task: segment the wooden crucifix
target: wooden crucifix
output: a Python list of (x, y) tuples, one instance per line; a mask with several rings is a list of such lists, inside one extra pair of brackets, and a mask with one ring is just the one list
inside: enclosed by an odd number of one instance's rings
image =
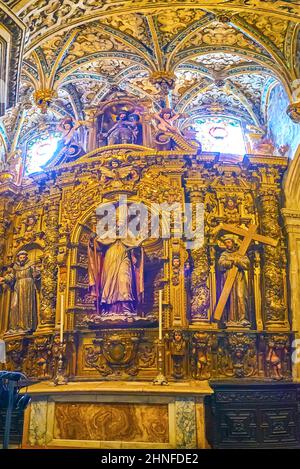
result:
[[(241, 243), (238, 251), (235, 251), (242, 256), (245, 255), (252, 241), (256, 241), (276, 247), (279, 241), (266, 236), (260, 235), (256, 233), (258, 226), (253, 224), (250, 225), (248, 229), (238, 227), (234, 225), (228, 224), (221, 224), (218, 230), (219, 231), (223, 230), (244, 237)], [(219, 321), (221, 318), (235, 280), (238, 272), (238, 266), (233, 266), (229, 271), (222, 291), (216, 307), (214, 313), (214, 320)]]

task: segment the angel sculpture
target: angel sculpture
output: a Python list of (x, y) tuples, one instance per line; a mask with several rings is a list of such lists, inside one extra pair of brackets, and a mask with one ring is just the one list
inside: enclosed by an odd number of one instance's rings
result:
[(154, 114), (154, 118), (158, 121), (158, 123), (157, 127), (161, 132), (168, 133), (168, 132), (177, 134), (181, 136), (181, 134), (179, 130), (174, 124), (181, 116), (181, 115), (168, 108), (165, 108), (159, 113)]
[(58, 144), (56, 154), (66, 155), (67, 160), (71, 161), (83, 155), (85, 152), (80, 143), (80, 138), (78, 130), (86, 122), (82, 121), (75, 121), (71, 118), (68, 117), (61, 120), (59, 124), (57, 129), (62, 133), (62, 137)]
[(184, 138), (183, 136), (175, 124), (178, 119), (183, 116), (179, 115), (181, 114), (174, 113), (174, 111), (168, 108), (165, 108), (159, 113), (154, 114), (154, 117), (158, 123), (157, 122), (157, 127), (158, 131), (156, 135), (156, 141), (160, 149), (168, 150), (173, 149), (175, 145), (175, 141), (179, 139), (183, 140)]
[(128, 188), (128, 183), (135, 183), (139, 177), (137, 172), (132, 165), (127, 166), (123, 167), (120, 167), (121, 162), (117, 159), (113, 159), (110, 163), (110, 168), (101, 167), (101, 172), (100, 181), (108, 184), (112, 187), (118, 188), (118, 187), (126, 185)]

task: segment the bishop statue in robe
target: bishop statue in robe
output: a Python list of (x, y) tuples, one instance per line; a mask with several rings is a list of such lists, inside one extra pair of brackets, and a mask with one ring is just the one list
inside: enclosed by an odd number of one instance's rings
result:
[(88, 268), (90, 292), (94, 296), (97, 309), (105, 319), (114, 320), (124, 320), (128, 322), (132, 322), (138, 318), (138, 305), (143, 302), (144, 286), (144, 257), (140, 239), (129, 237), (104, 238), (99, 239), (97, 235), (93, 234), (90, 238), (88, 246)]

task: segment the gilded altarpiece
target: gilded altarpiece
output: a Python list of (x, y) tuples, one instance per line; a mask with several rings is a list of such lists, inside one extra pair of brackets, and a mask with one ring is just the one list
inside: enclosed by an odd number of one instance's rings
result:
[[(235, 378), (286, 379), (291, 378), (291, 342), (293, 338), (288, 315), (286, 246), (280, 217), (281, 199), (280, 184), (287, 165), (287, 158), (268, 155), (246, 155), (242, 161), (228, 162), (219, 154), (203, 153), (178, 134), (169, 135), (175, 143), (171, 149), (150, 148), (148, 122), (142, 122), (147, 145), (125, 144), (106, 145), (96, 148), (96, 113), (89, 128), (90, 151), (73, 159), (61, 152), (42, 172), (31, 176), (30, 182), (20, 189), (8, 176), (1, 175), (1, 240), (0, 249), (2, 276), (9, 275), (18, 252), (26, 250), (31, 261), (40, 268), (41, 280), (36, 290), (37, 306), (37, 327), (32, 331), (10, 330), (9, 319), (13, 292), (2, 285), (1, 298), (1, 332), (7, 346), (8, 368), (24, 371), (29, 377), (40, 380), (51, 380), (57, 372), (60, 351), (59, 334), (62, 306), (64, 310), (64, 331), (63, 370), (69, 380), (153, 381), (157, 373), (158, 291), (163, 287), (163, 338), (165, 345), (165, 373), (169, 381)], [(143, 241), (145, 295), (138, 307), (138, 317), (133, 321), (114, 321), (97, 310), (89, 288), (88, 244), (97, 224), (97, 209), (101, 204), (117, 202), (121, 196), (126, 196), (128, 204), (142, 203), (153, 212), (158, 204), (180, 204), (184, 213), (185, 203), (204, 205), (204, 243), (199, 247), (191, 247), (175, 233), (175, 225), (171, 226), (170, 239), (148, 238)], [(226, 278), (226, 257), (236, 253), (248, 231), (255, 231), (260, 235), (254, 237), (243, 255), (236, 254), (241, 262), (237, 276), (219, 320), (214, 315)]]

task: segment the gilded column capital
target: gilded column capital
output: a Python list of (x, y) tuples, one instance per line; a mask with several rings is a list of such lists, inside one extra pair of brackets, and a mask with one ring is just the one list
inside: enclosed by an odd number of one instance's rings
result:
[(204, 184), (200, 182), (194, 182), (190, 180), (187, 184), (186, 187), (186, 192), (188, 195), (192, 203), (200, 202), (203, 203), (205, 198), (206, 188)]
[(299, 124), (300, 122), (300, 101), (299, 101), (292, 103), (288, 106), (286, 111), (287, 113), (287, 114), (294, 123)]
[(10, 200), (19, 194), (20, 190), (19, 186), (17, 186), (14, 182), (14, 175), (10, 172), (6, 171), (8, 172), (1, 172), (0, 175), (0, 198), (6, 197), (10, 199)]
[(166, 95), (168, 94), (170, 90), (174, 89), (175, 85), (176, 77), (174, 73), (170, 71), (153, 71), (150, 77), (150, 82), (152, 83), (158, 88), (162, 95)]
[(281, 211), (282, 214), (286, 220), (293, 219), (300, 220), (300, 210), (286, 208), (282, 208)]
[(34, 100), (36, 105), (41, 111), (44, 115), (48, 110), (48, 109), (52, 103), (57, 97), (57, 93), (55, 90), (46, 88), (44, 89), (40, 89), (35, 91), (33, 95)]

